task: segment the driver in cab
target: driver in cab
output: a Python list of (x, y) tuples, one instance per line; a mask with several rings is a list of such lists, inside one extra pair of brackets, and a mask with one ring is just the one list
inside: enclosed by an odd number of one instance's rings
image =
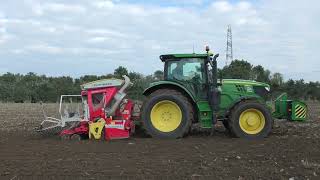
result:
[(184, 71), (183, 67), (185, 63), (178, 62), (180, 63), (176, 63), (176, 67), (172, 70), (172, 76), (174, 80), (180, 80), (189, 81), (195, 79), (199, 79), (200, 77), (201, 72), (200, 71), (201, 69), (200, 68), (196, 68), (196, 72), (194, 71), (184, 72)]

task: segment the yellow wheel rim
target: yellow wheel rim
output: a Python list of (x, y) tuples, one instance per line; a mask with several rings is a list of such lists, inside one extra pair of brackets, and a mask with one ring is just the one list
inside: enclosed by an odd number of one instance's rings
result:
[(265, 125), (265, 118), (262, 112), (256, 109), (248, 109), (241, 113), (239, 120), (240, 127), (245, 133), (250, 134), (257, 134), (262, 131)]
[(151, 119), (152, 125), (158, 130), (162, 132), (169, 132), (173, 131), (178, 128), (182, 121), (182, 112), (179, 106), (174, 102), (167, 100), (163, 100), (154, 105), (151, 111), (150, 117)]

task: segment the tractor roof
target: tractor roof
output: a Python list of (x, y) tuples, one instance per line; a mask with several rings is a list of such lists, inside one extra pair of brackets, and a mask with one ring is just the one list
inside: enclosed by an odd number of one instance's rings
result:
[[(184, 58), (206, 58), (207, 56), (207, 54), (197, 54), (194, 53), (190, 54), (169, 54), (161, 55), (160, 58), (162, 62), (170, 60), (174, 60)], [(208, 54), (211, 56), (214, 54), (210, 53)]]

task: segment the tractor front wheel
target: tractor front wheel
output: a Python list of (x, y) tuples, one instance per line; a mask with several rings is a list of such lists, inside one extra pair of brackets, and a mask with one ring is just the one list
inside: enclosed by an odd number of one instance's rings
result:
[(236, 137), (240, 137), (248, 139), (259, 139), (268, 136), (272, 129), (273, 121), (272, 116), (269, 109), (264, 105), (257, 102), (252, 102), (242, 102), (235, 106), (231, 112), (228, 122), (229, 129), (231, 134)]
[(193, 107), (188, 98), (184, 96), (181, 92), (175, 90), (169, 89), (160, 89), (150, 94), (145, 102), (143, 106), (142, 119), (144, 128), (148, 134), (153, 137), (162, 138), (180, 138), (188, 134), (194, 117), (194, 112)]

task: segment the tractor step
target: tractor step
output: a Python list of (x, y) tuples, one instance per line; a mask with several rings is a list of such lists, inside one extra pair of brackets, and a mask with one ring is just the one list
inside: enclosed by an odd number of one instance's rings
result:
[(198, 109), (200, 110), (199, 113), (199, 117), (201, 118), (199, 118), (201, 126), (201, 128), (212, 128), (213, 123), (212, 122), (212, 111), (210, 106), (208, 102), (209, 101), (201, 101), (197, 103)]

